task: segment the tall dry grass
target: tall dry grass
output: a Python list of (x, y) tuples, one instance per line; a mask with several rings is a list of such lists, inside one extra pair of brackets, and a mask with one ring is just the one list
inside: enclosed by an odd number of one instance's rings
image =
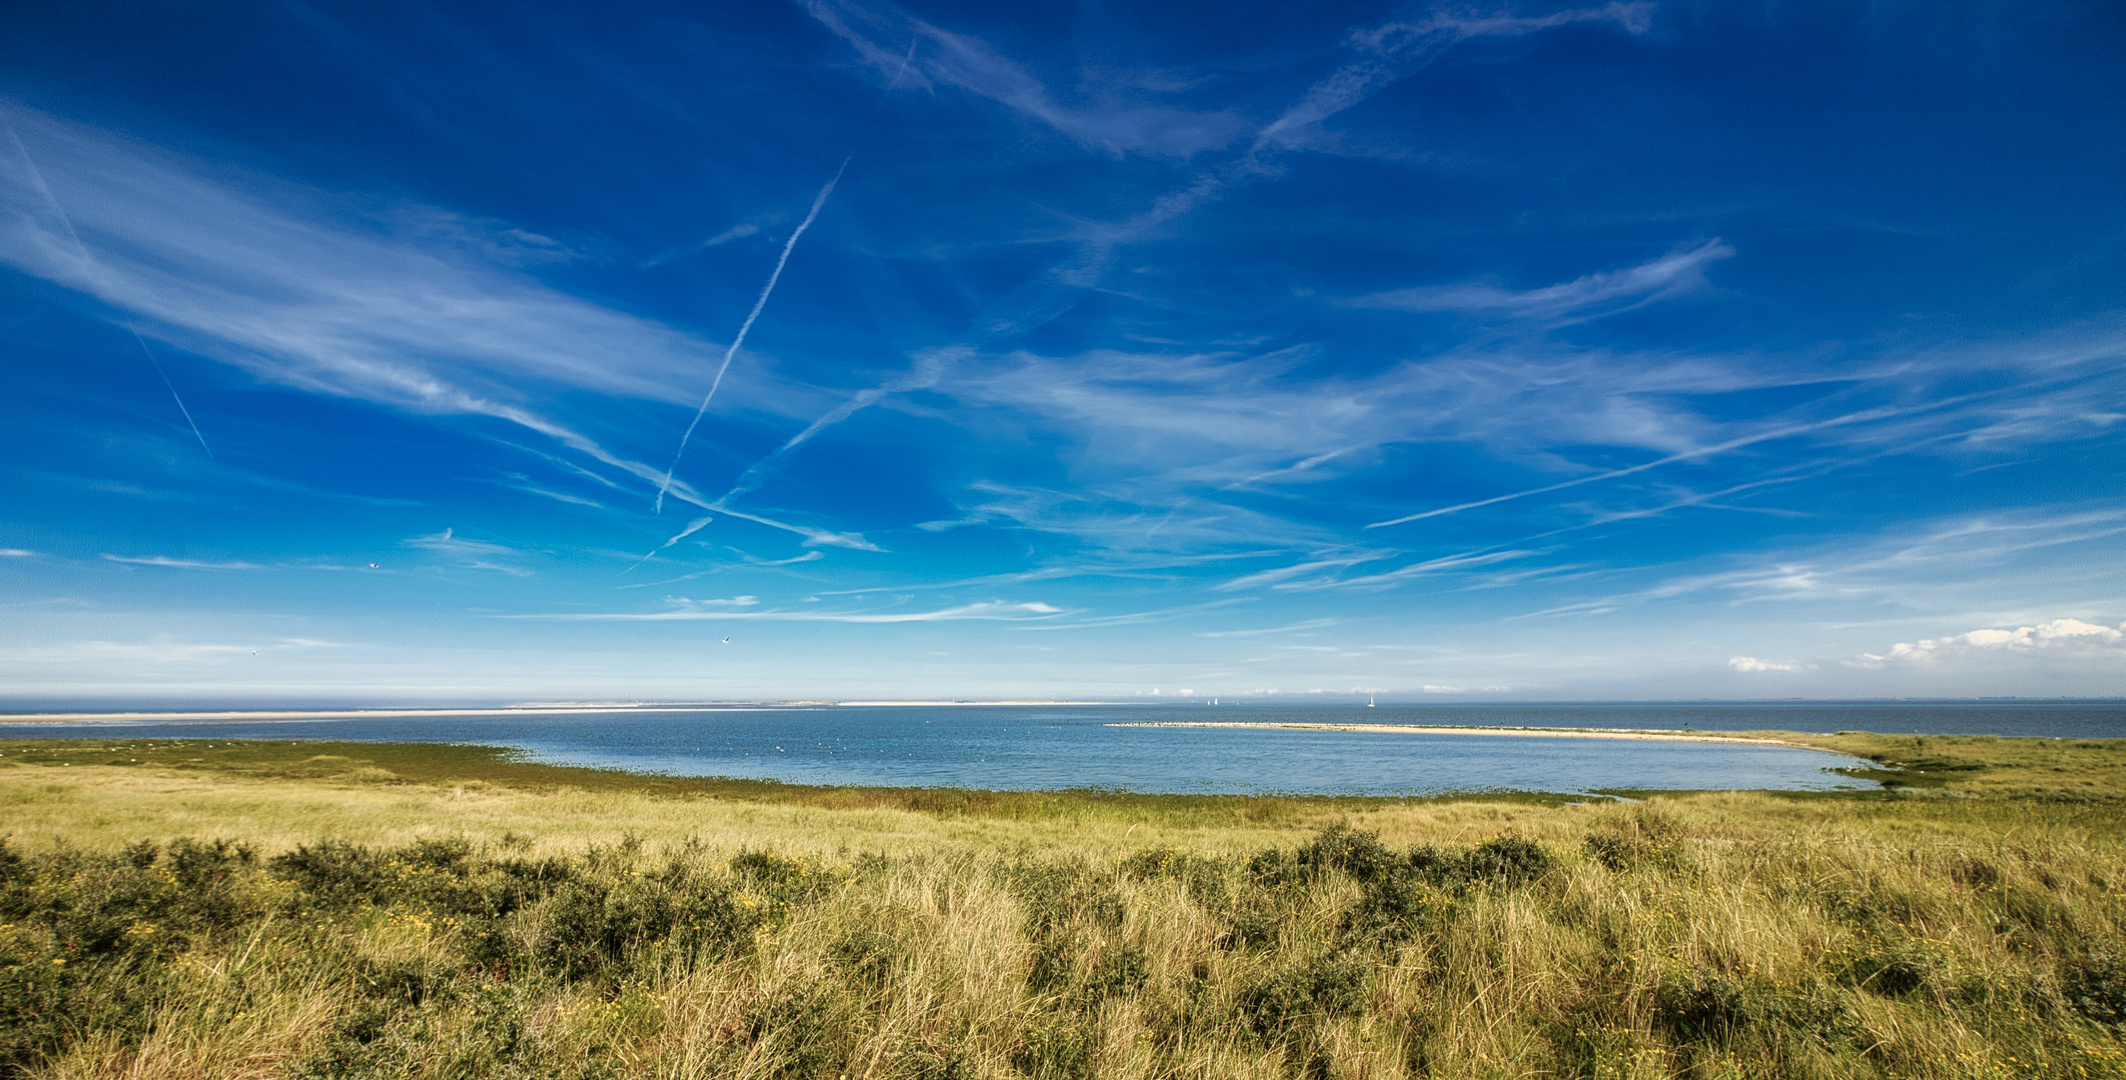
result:
[[(67, 814), (87, 793), (7, 784), (10, 817), (35, 820), (0, 860), (0, 1053), (17, 1073), (55, 1077), (1876, 1077), (2126, 1076), (2125, 842), (2106, 806), (1965, 800), (1797, 801), (1758, 795), (1689, 796), (1589, 807), (1415, 803), (1305, 828), (978, 820), (889, 811), (662, 802), (628, 795), (246, 784), (210, 791), (190, 779), (164, 795), (119, 791), (100, 814)], [(231, 822), (265, 826), (259, 849), (168, 840), (158, 825), (229, 836)], [(276, 813), (311, 827), (350, 800), (338, 828), (304, 837)]]

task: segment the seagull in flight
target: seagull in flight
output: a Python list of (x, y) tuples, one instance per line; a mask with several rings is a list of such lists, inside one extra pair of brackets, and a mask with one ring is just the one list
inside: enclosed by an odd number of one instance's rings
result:
[(722, 638), (722, 643), (727, 644), (731, 643), (731, 639), (728, 635)]

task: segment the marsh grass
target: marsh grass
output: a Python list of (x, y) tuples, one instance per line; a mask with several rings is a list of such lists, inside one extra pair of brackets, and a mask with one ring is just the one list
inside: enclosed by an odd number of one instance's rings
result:
[[(1921, 747), (1960, 764), (1941, 785), (1842, 799), (1725, 792), (1575, 806), (1560, 800), (1292, 800), (1274, 807), (1088, 792), (950, 800), (826, 789), (671, 788), (669, 778), (507, 772), (522, 763), (351, 744), (332, 750), (85, 742), (1, 745), (0, 813), (15, 835), (0, 850), (0, 1063), (17, 1074), (57, 1077), (1825, 1077), (2126, 1076), (2125, 843), (2107, 771), (2111, 752), (1996, 742)], [(1909, 741), (1874, 747), (1887, 769), (1910, 757)]]

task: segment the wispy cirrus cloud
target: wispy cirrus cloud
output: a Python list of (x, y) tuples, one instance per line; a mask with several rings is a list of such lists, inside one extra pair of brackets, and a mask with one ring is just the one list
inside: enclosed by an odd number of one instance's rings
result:
[[(1061, 357), (1022, 352), (962, 356), (930, 391), (962, 406), (938, 415), (983, 444), (1058, 443), (1069, 480), (969, 481), (955, 499), (959, 513), (917, 525), (928, 531), (1000, 526), (1056, 533), (1128, 558), (1269, 544), (1302, 551), (1338, 548), (1346, 535), (1317, 515), (1311, 491), (1377, 469), (1401, 447), (1463, 445), (1501, 463), (1502, 473), (1560, 478), (1379, 517), (1376, 530), (1455, 515), (1571, 503), (1567, 522), (1500, 545), (1526, 544), (1575, 529), (1691, 511), (1792, 514), (1778, 507), (1739, 503), (1883, 457), (1963, 453), (2007, 411), (2022, 425), (2042, 406), (2059, 421), (2021, 426), (2003, 442), (2073, 438), (2097, 429), (2086, 416), (2126, 382), (2103, 358), (2122, 355), (2126, 337), (2100, 328), (2078, 338), (2027, 341), (1952, 353), (1886, 352), (1859, 364), (1789, 356), (1623, 354), (1538, 342), (1410, 359), (1369, 374), (1320, 374), (1309, 371), (1310, 349), (1254, 355), (1096, 351)], [(1759, 413), (1706, 407), (1747, 393), (1792, 387)]]
[(1220, 591), (1230, 591), (1286, 585), (1296, 578), (1321, 577), (1352, 566), (1395, 557), (1403, 553), (1393, 550), (1372, 550), (1349, 553), (1340, 553), (1330, 557), (1317, 558), (1243, 575), (1218, 584), (1213, 588)]
[(758, 234), (761, 230), (757, 224), (748, 222), (738, 224), (690, 245), (666, 250), (650, 257), (641, 264), (645, 268), (654, 268), (682, 255), (703, 251)]
[(1134, 611), (1102, 616), (1081, 615), (1015, 627), (1020, 630), (1045, 632), (1112, 628), (1174, 621), (1244, 602), (1238, 598), (1155, 609)]
[(0, 661), (69, 664), (79, 663), (90, 664), (114, 662), (187, 665), (226, 661), (255, 654), (260, 650), (255, 645), (179, 641), (163, 638), (144, 642), (94, 640), (12, 648), (0, 652)]
[[(945, 86), (973, 93), (1047, 126), (1087, 146), (1111, 153), (1145, 153), (1183, 157), (1229, 145), (1249, 127), (1246, 120), (1234, 113), (1197, 111), (1141, 101), (1065, 104), (1032, 72), (977, 37), (950, 32), (913, 16), (885, 0), (859, 4), (845, 0), (804, 0), (803, 6), (820, 24), (849, 44), (866, 64), (894, 84), (918, 88)], [(1158, 85), (1136, 80), (1135, 89), (1146, 90)]]
[(1292, 633), (1304, 633), (1338, 625), (1340, 620), (1327, 618), (1305, 620), (1276, 627), (1201, 632), (1193, 636), (1209, 638), (1253, 637)]
[(1416, 312), (1457, 312), (1500, 315), (1515, 319), (1554, 320), (1615, 313), (1704, 286), (1709, 264), (1734, 256), (1735, 248), (1715, 239), (1688, 249), (1680, 249), (1646, 263), (1618, 271), (1595, 272), (1562, 284), (1518, 291), (1487, 284), (1469, 284), (1388, 291), (1346, 301), (1350, 306), (1384, 308)]
[(215, 561), (184, 559), (158, 555), (154, 556), (127, 556), (105, 553), (99, 557), (114, 563), (179, 569), (226, 571), (242, 571), (268, 569), (266, 565), (244, 561)]
[[(1215, 354), (1142, 354), (1104, 350), (1052, 358), (1023, 352), (963, 361), (934, 391), (968, 406), (951, 418), (985, 442), (1033, 437), (1068, 439), (1074, 484), (1064, 489), (987, 480), (970, 484), (960, 516), (922, 524), (937, 530), (998, 522), (1073, 533), (1122, 550), (1217, 542), (1335, 547), (1341, 532), (1300, 521), (1258, 498), (1293, 486), (1328, 484), (1380, 463), (1382, 449), (1404, 443), (1465, 442), (1556, 469), (1548, 448), (1560, 442), (1644, 448), (1658, 455), (1717, 452), (1719, 428), (1677, 401), (1682, 395), (1745, 389), (1756, 378), (1745, 368), (1697, 359), (1467, 353), (1400, 363), (1372, 375), (1327, 376), (1302, 373), (1309, 355), (1297, 350), (1252, 357)], [(1593, 483), (1595, 474), (1583, 471), (1563, 486)]]
[(1539, 553), (1527, 550), (1504, 550), (1461, 554), (1421, 560), (1384, 572), (1345, 578), (1323, 578), (1310, 581), (1294, 581), (1281, 584), (1280, 589), (1384, 589), (1403, 584), (1417, 578), (1443, 575), (1530, 557)]
[[(838, 531), (771, 518), (758, 513), (734, 510), (722, 501), (710, 502), (694, 497), (688, 498), (704, 508), (732, 517), (764, 525), (804, 537), (802, 544), (808, 547), (830, 546), (862, 551), (879, 552), (883, 549), (858, 532)], [(683, 489), (675, 482), (672, 491), (677, 495)]]
[[(1344, 44), (1358, 56), (1319, 81), (1265, 125), (1232, 114), (1135, 105), (1065, 108), (1036, 76), (979, 38), (947, 32), (913, 17), (885, 0), (800, 0), (813, 18), (852, 46), (863, 61), (893, 85), (952, 86), (997, 101), (1084, 144), (1113, 153), (1147, 152), (1185, 158), (1227, 146), (1252, 128), (1254, 135), (1245, 151), (1186, 180), (1120, 220), (1081, 222), (1073, 233), (1077, 254), (1003, 297), (975, 321), (975, 341), (1005, 340), (1046, 324), (1069, 307), (1068, 295), (1100, 283), (1120, 247), (1160, 232), (1196, 208), (1275, 173), (1274, 158), (1283, 152), (1321, 148), (1320, 123), (1423, 69), (1457, 43), (1474, 37), (1523, 35), (1574, 23), (1611, 22), (1634, 34), (1648, 29), (1653, 3), (1623, 2), (1532, 17), (1438, 13), (1417, 22), (1393, 21), (1351, 33)], [(1111, 92), (1176, 85), (1170, 71), (1149, 78), (1109, 78)], [(896, 46), (899, 41), (912, 42), (905, 53)]]
[[(1660, 574), (1652, 583), (1510, 617), (1517, 619), (1599, 615), (1627, 608), (1678, 602), (1723, 604), (1853, 605), (1864, 611), (1965, 611), (1974, 592), (2052, 598), (2110, 587), (2105, 575), (2086, 573), (2071, 579), (2043, 569), (2045, 558), (2057, 549), (2079, 549), (2069, 560), (2100, 557), (2126, 535), (2126, 510), (2105, 506), (1935, 518), (1866, 536), (1837, 538), (1754, 553), (1750, 557), (1719, 560), (1726, 565)], [(1609, 569), (1590, 575), (1599, 581), (1637, 575), (1625, 569)]]
[(0, 169), (0, 260), (149, 320), (151, 332), (273, 379), (308, 389), (439, 411), (462, 409), (483, 393), (508, 403), (509, 388), (525, 377), (611, 394), (677, 403), (688, 401), (686, 376), (710, 366), (713, 345), (663, 326), (599, 307), (517, 274), (461, 259), (378, 226), (301, 216), (255, 189), (279, 186), (257, 178), (247, 189), (160, 150), (11, 105), (0, 105), (0, 115), (22, 132), (95, 260), (69, 242), (27, 175)]
[[(424, 225), (394, 233), (409, 211), (365, 214), (366, 200), (304, 191), (260, 177), (237, 178), (133, 141), (0, 101), (0, 119), (19, 131), (42, 168), (37, 178), (9, 155), (0, 155), (0, 263), (92, 297), (145, 335), (298, 390), (369, 401), (417, 414), (486, 416), (536, 432), (574, 453), (654, 485), (665, 473), (613, 447), (579, 417), (564, 418), (545, 408), (545, 400), (574, 391), (667, 404), (691, 404), (720, 350), (713, 342), (551, 288), (505, 261), (483, 261), (449, 238), (438, 239), (429, 214), (410, 214)], [(739, 408), (809, 411), (814, 392), (763, 374), (742, 391)], [(755, 515), (761, 523), (816, 538), (843, 535)], [(684, 481), (673, 480), (672, 496), (702, 506), (708, 501)], [(71, 222), (59, 219), (36, 181), (42, 179), (66, 205)]]
[(1442, 10), (1415, 21), (1392, 21), (1351, 33), (1346, 44), (1359, 56), (1314, 84), (1302, 97), (1258, 133), (1254, 150), (1307, 148), (1314, 145), (1318, 126), (1330, 117), (1354, 107), (1381, 90), (1423, 69), (1454, 45), (1472, 38), (1491, 36), (1518, 36), (1575, 23), (1612, 23), (1633, 34), (1648, 31), (1656, 5), (1650, 2), (1613, 2), (1598, 8), (1571, 9), (1542, 16), (1519, 16), (1503, 10), (1484, 15)]
[(668, 610), (653, 612), (564, 613), (518, 616), (522, 618), (582, 622), (662, 622), (737, 619), (769, 621), (883, 624), (973, 621), (1020, 622), (1049, 619), (1068, 614), (1068, 610), (1041, 602), (981, 601), (919, 611), (877, 610), (813, 610), (782, 608), (752, 610), (758, 600), (748, 596), (727, 600), (696, 601), (677, 597), (669, 598), (676, 606)]
[(539, 484), (523, 473), (510, 472), (502, 474), (502, 479), (494, 481), (499, 486), (567, 504), (602, 510), (609, 509), (604, 504), (592, 499)]
[(1703, 459), (1767, 442), (1793, 438), (1822, 430), (1889, 418), (1897, 415), (1897, 409), (1884, 407), (1859, 411), (1818, 421), (1779, 426), (1633, 465), (1584, 475), (1556, 483), (1426, 510), (1365, 525), (1368, 529), (1388, 527), (1495, 505), (1507, 502), (1635, 475), (1676, 463)]
[(466, 568), (489, 570), (520, 577), (532, 575), (530, 571), (505, 560), (520, 558), (525, 553), (515, 548), (493, 542), (457, 537), (452, 526), (437, 534), (412, 537), (400, 541), (401, 546), (436, 553)]
[(782, 559), (762, 559), (743, 552), (737, 552), (745, 565), (761, 567), (780, 567), (818, 561), (826, 557), (823, 551), (815, 549), (798, 555)]

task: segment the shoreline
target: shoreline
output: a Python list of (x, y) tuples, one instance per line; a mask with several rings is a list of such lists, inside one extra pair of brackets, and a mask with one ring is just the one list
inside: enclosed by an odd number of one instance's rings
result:
[(1119, 703), (1088, 701), (876, 701), (793, 700), (781, 701), (702, 703), (538, 703), (481, 708), (464, 707), (237, 710), (0, 713), (0, 725), (126, 725), (147, 723), (266, 722), (311, 720), (519, 715), (545, 716), (632, 713), (745, 712), (852, 707), (1016, 707), (1113, 705)]
[(1195, 728), (1312, 731), (1351, 733), (1465, 735), (1486, 736), (1569, 738), (1613, 740), (1687, 742), (1773, 746), (1837, 753), (1798, 742), (1738, 735), (1732, 736), (1658, 729), (1500, 727), (1310, 722), (1145, 721), (1108, 723), (1106, 727), (1160, 728)]

